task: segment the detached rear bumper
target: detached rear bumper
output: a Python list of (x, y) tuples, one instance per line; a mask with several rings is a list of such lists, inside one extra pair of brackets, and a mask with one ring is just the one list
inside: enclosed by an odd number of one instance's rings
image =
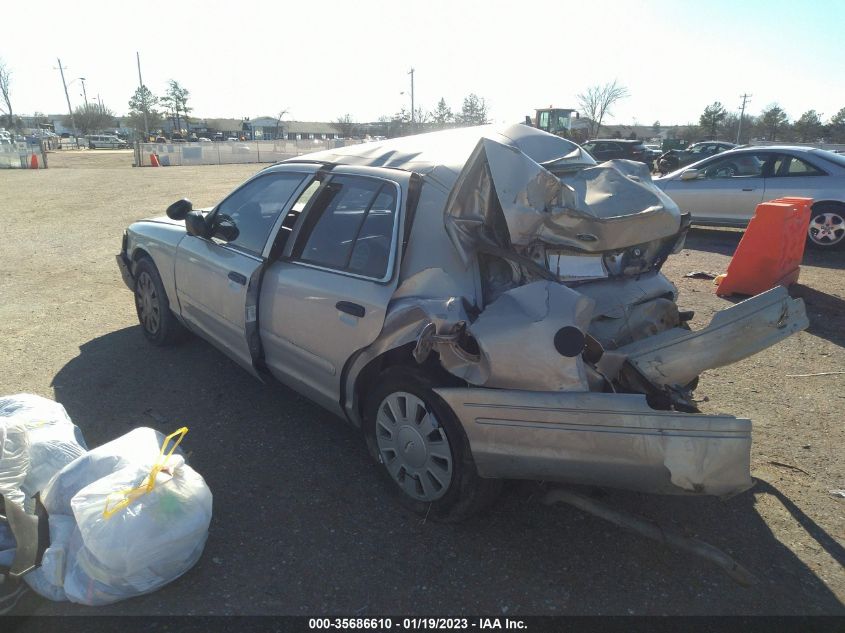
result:
[(653, 410), (647, 404), (644, 396), (628, 394), (535, 392), (503, 390), (450, 388), (435, 390), (451, 407), (464, 427), (480, 476), (493, 478), (534, 479), (600, 485), (664, 494), (704, 494), (729, 497), (751, 487), (750, 467), (751, 421), (730, 417)]

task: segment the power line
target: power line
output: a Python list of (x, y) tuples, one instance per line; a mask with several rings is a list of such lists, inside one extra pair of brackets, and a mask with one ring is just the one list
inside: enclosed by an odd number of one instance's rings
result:
[(736, 139), (736, 143), (739, 144), (740, 142), (740, 138), (746, 105), (752, 95), (747, 94), (743, 94), (741, 97), (743, 101), (742, 102), (738, 130)]
[(58, 69), (60, 70), (63, 86), (66, 97), (68, 107), (74, 134), (76, 137), (77, 133), (74, 114), (70, 102), (64, 75), (63, 71), (64, 67), (62, 66), (60, 58), (57, 58), (58, 65)]

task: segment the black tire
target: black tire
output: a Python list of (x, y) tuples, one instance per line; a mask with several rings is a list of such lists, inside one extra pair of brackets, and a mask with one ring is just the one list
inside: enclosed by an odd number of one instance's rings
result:
[(811, 248), (818, 250), (836, 250), (845, 248), (845, 206), (832, 203), (821, 203), (813, 206), (807, 233), (807, 245)]
[(93, 143), (89, 143), (89, 149), (92, 150), (96, 149), (95, 145)]
[[(392, 488), (396, 492), (404, 506), (421, 515), (438, 522), (453, 523), (461, 521), (483, 510), (495, 501), (501, 489), (502, 480), (480, 478), (478, 474), (471, 453), (468, 441), (458, 420), (447, 404), (433, 392), (434, 381), (417, 369), (409, 367), (393, 367), (382, 372), (375, 382), (375, 388), (367, 395), (363, 429), (368, 448)], [(380, 408), (386, 406), (386, 397), (400, 393), (410, 394), (423, 402), (427, 417), (433, 414), (435, 423), (439, 425), (437, 431), (445, 434), (451, 458), (451, 473), (448, 484), (436, 492), (440, 497), (430, 501), (422, 501), (410, 495), (391, 472), (385, 457), (389, 452), (380, 447), (377, 432), (377, 418)], [(421, 478), (417, 477), (413, 479), (419, 485)], [(379, 432), (384, 433), (383, 427), (379, 424)]]
[(136, 310), (141, 328), (146, 338), (152, 343), (158, 346), (165, 346), (173, 344), (182, 338), (185, 332), (184, 327), (173, 314), (159, 274), (155, 265), (149, 257), (141, 257), (134, 266), (135, 288), (134, 294)]

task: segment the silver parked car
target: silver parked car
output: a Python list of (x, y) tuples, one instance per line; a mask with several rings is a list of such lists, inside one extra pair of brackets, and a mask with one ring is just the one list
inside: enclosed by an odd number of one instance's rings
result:
[(808, 229), (808, 245), (819, 248), (841, 248), (845, 243), (845, 156), (815, 148), (789, 146), (766, 146), (729, 150), (654, 180), (655, 184), (668, 194), (683, 211), (690, 213), (694, 224), (744, 227), (753, 216), (757, 205), (763, 202), (786, 196), (796, 196), (814, 198), (813, 212)]
[(666, 258), (682, 246), (689, 219), (652, 183), (645, 165), (623, 160), (598, 165), (578, 145), (527, 126), (469, 128), (357, 145), (302, 156), (261, 170), (211, 209), (195, 210), (187, 199), (171, 204), (167, 216), (131, 224), (117, 260), (134, 297), (143, 333), (154, 344), (172, 343), (183, 328), (206, 338), (257, 377), (278, 379), (361, 429), (371, 453), (407, 504), (440, 520), (457, 520), (490, 503), (504, 478), (543, 479), (622, 487), (658, 493), (731, 495), (750, 487), (750, 420), (698, 413), (691, 395), (701, 371), (742, 359), (807, 326), (803, 303), (778, 288), (721, 311), (709, 327), (693, 332), (687, 324), (692, 315), (677, 308), (677, 290), (659, 271)]

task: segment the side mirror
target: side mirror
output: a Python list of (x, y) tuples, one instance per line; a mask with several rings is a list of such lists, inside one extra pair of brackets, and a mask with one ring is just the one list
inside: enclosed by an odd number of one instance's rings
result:
[(689, 169), (681, 173), (680, 178), (683, 181), (687, 181), (694, 180), (699, 178), (700, 174), (699, 170), (695, 169)]
[(174, 220), (183, 220), (192, 210), (192, 202), (188, 199), (181, 199), (169, 205), (166, 211), (168, 217)]
[(210, 237), (210, 232), (205, 218), (201, 212), (197, 211), (189, 211), (185, 217), (185, 221), (186, 231), (188, 235), (204, 238)]

